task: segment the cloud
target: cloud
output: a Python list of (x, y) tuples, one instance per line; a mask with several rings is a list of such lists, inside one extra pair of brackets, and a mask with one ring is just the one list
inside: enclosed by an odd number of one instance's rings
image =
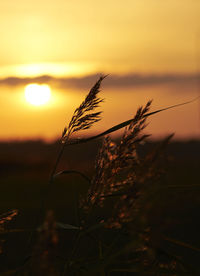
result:
[(11, 86), (22, 86), (31, 83), (48, 83), (55, 78), (51, 77), (52, 76), (40, 76), (38, 77), (28, 77), (24, 78), (16, 77), (9, 77), (2, 79), (0, 79), (0, 85)]
[[(142, 87), (161, 85), (168, 84), (190, 84), (199, 82), (200, 77), (200, 73), (196, 74), (153, 74), (145, 75), (133, 73), (122, 75), (109, 75), (104, 81), (104, 87), (107, 88), (117, 89), (128, 88), (133, 88), (141, 86)], [(96, 81), (101, 74), (92, 74), (87, 76), (79, 77), (55, 77), (47, 75), (35, 77), (27, 77), (23, 78), (17, 77), (11, 77), (0, 79), (0, 86), (11, 86), (13, 87), (18, 86), (22, 86), (31, 83), (44, 83), (49, 84), (53, 87), (56, 87), (62, 89), (72, 88), (81, 89), (86, 89), (90, 88), (92, 84)]]

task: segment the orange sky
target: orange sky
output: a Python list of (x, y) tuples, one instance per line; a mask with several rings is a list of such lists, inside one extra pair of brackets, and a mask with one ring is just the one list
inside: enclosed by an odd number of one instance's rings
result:
[[(124, 1), (106, 0), (100, 2), (89, 0), (82, 1), (50, 0), (16, 0), (14, 1), (0, 1), (0, 7), (1, 15), (0, 19), (1, 33), (0, 56), (0, 114), (1, 120), (0, 139), (14, 139), (39, 138), (50, 139), (58, 137), (64, 126), (68, 122), (73, 110), (81, 101), (101, 72), (110, 74), (103, 86), (102, 96), (107, 99), (104, 105), (104, 118), (93, 131), (102, 130), (119, 122), (130, 118), (138, 106), (150, 98), (154, 98), (153, 109), (186, 101), (200, 94), (199, 77), (196, 72), (200, 71), (200, 26), (199, 21), (200, 1), (196, 0), (128, 0)], [(151, 119), (149, 130), (156, 136), (176, 131), (177, 138), (200, 137), (199, 103), (194, 103), (175, 110), (168, 111)], [(46, 105), (38, 107), (32, 106), (25, 101), (24, 94), (24, 89), (27, 83), (48, 83), (51, 87), (53, 99)], [(47, 74), (49, 78), (39, 78)]]

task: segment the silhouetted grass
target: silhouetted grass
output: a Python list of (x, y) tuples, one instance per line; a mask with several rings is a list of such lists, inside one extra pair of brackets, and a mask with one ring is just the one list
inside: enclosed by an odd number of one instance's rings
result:
[[(143, 133), (146, 126), (146, 119), (150, 116), (163, 111), (186, 103), (181, 104), (150, 112), (151, 100), (145, 106), (139, 108), (133, 118), (93, 137), (73, 140), (73, 133), (87, 129), (100, 120), (101, 111), (95, 111), (103, 100), (99, 97), (100, 86), (105, 76), (101, 76), (83, 102), (75, 111), (69, 124), (65, 127), (61, 137), (61, 148), (50, 175), (48, 184), (41, 186), (35, 194), (35, 198), (39, 195), (37, 199), (38, 215), (36, 216), (29, 212), (27, 216), (31, 222), (31, 227), (26, 227), (27, 218), (23, 221), (24, 227), (18, 228), (2, 229), (2, 233), (8, 241), (12, 239), (6, 234), (9, 232), (19, 239), (25, 240), (23, 256), (17, 256), (17, 252), (12, 256), (17, 258), (11, 265), (7, 264), (2, 270), (2, 275), (153, 275), (198, 275), (198, 271), (186, 264), (184, 259), (162, 244), (167, 243), (189, 250), (200, 252), (199, 247), (172, 237), (163, 231), (163, 227), (159, 223), (160, 213), (166, 203), (164, 199), (166, 194), (181, 187), (166, 185), (165, 178), (165, 168), (168, 163), (165, 152), (166, 147), (173, 135), (171, 135), (165, 139), (158, 145), (152, 148), (146, 148), (149, 135)], [(117, 141), (112, 141), (109, 135), (105, 137), (96, 159), (95, 171), (86, 173), (82, 170), (62, 167), (62, 170), (58, 170), (64, 151), (73, 145), (79, 145), (109, 134), (126, 126), (123, 136)], [(14, 210), (1, 216), (0, 221), (2, 225), (16, 214)], [(58, 178), (59, 182), (67, 193), (59, 194)], [(171, 198), (170, 209), (173, 213), (173, 199)], [(60, 204), (59, 210), (55, 216), (56, 205)], [(14, 251), (11, 241), (10, 249)], [(42, 217), (44, 222), (40, 223)]]

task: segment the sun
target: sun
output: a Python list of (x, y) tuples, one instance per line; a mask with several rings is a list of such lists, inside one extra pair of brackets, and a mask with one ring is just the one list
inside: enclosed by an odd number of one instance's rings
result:
[(50, 101), (51, 95), (51, 90), (49, 86), (45, 84), (41, 84), (31, 83), (33, 84), (28, 84), (25, 88), (25, 97), (27, 102), (35, 106), (45, 105), (46, 104)]

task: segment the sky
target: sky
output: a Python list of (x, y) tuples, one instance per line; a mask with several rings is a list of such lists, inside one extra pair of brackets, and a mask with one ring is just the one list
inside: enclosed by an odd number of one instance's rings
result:
[[(199, 20), (200, 0), (127, 0), (123, 1), (113, 0), (100, 1), (84, 0), (67, 1), (63, 0), (31, 0), (27, 1), (23, 0), (7, 1), (0, 0), (0, 20), (1, 32), (0, 55), (0, 115), (1, 119), (0, 140), (33, 139), (40, 138), (49, 140), (58, 138), (64, 127), (69, 121), (74, 109), (79, 105), (88, 91), (102, 73), (110, 75), (104, 81), (101, 93), (106, 102), (101, 106), (104, 112), (102, 121), (89, 132), (98, 132), (124, 120), (130, 119), (136, 111), (139, 105), (144, 105), (148, 99), (153, 99), (152, 110), (190, 100), (200, 95), (200, 25)], [(187, 139), (194, 138), (200, 138), (200, 105), (198, 101), (187, 105), (152, 117), (149, 122), (148, 130), (153, 136), (158, 137), (174, 132), (177, 138)], [(52, 94), (51, 100), (47, 104), (39, 106), (34, 106), (27, 102), (24, 95), (26, 86), (31, 83), (48, 84)]]

